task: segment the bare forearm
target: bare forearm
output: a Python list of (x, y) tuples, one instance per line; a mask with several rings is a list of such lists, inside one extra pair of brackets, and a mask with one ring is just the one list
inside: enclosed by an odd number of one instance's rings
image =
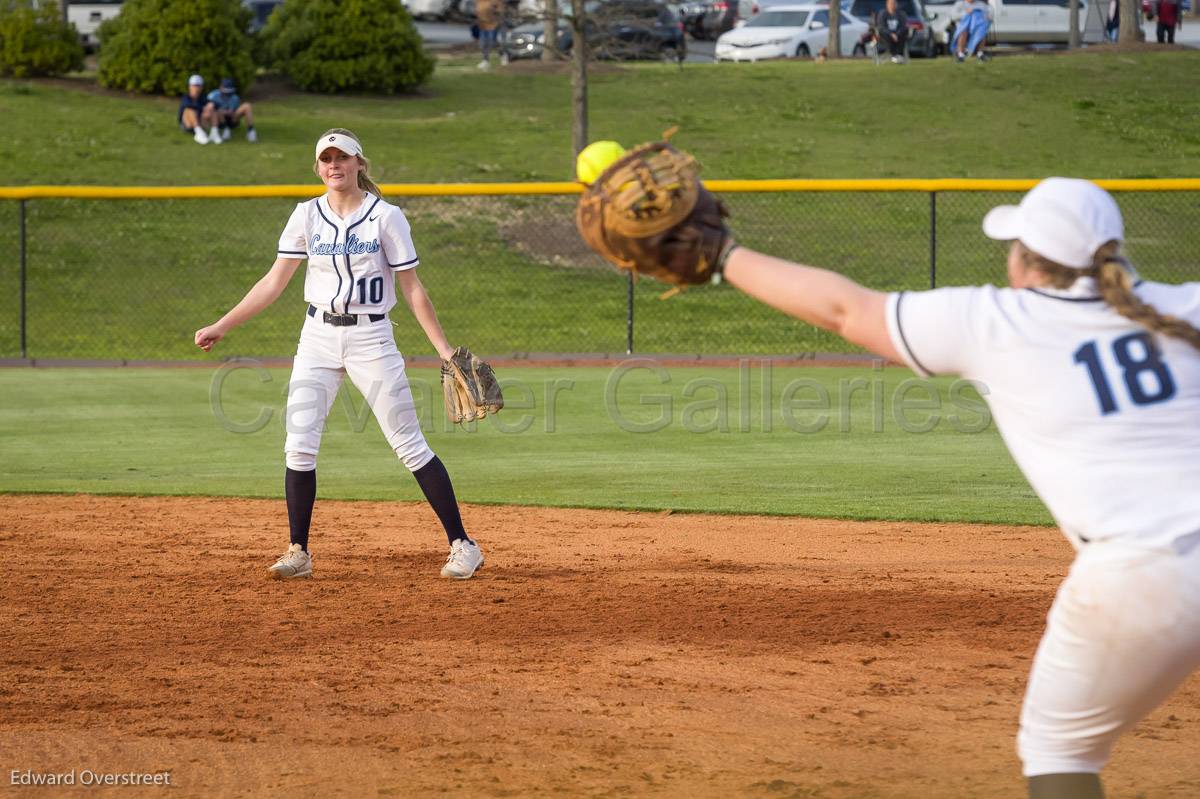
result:
[(724, 270), (725, 279), (741, 291), (793, 317), (835, 333), (849, 341), (888, 358), (899, 359), (886, 328), (885, 308), (887, 295), (864, 287), (841, 275), (827, 270), (798, 264), (740, 247), (730, 254)]
[(431, 300), (424, 291), (418, 291), (410, 299), (410, 307), (415, 317), (432, 345), (443, 360), (448, 360), (455, 350), (450, 344), (440, 324)]
[(228, 331), (249, 320), (268, 307), (281, 295), (287, 283), (280, 283), (270, 273), (259, 280), (238, 304), (221, 318), (218, 323), (222, 328)]

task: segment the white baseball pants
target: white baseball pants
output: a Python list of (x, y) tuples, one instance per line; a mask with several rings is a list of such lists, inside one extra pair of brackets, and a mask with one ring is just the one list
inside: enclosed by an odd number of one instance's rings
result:
[(1099, 773), (1119, 736), (1165, 700), (1200, 664), (1200, 535), (1193, 535), (1189, 546), (1148, 550), (1113, 542), (1087, 543), (1080, 551), (1049, 612), (1047, 628), (1036, 653), (1021, 715), (1018, 750), (1026, 777), (1059, 773)]
[(344, 376), (348, 375), (367, 401), (389, 444), (410, 472), (418, 470), (434, 457), (420, 428), (405, 370), (405, 362), (395, 343), (391, 323), (387, 317), (377, 322), (369, 322), (364, 314), (357, 325), (341, 327), (323, 323), (319, 310), (315, 316), (306, 316), (289, 384), (285, 422), (287, 434), (284, 448), (288, 467), (300, 471), (314, 470), (326, 419)]

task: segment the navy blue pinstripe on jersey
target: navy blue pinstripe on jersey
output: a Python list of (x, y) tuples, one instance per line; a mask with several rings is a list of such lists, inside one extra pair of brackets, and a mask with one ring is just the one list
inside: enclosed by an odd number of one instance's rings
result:
[[(336, 313), (335, 303), (340, 294), (342, 282), (342, 277), (337, 265), (336, 255), (331, 255), (331, 262), (338, 279), (338, 287), (330, 302), (330, 313)], [(323, 220), (333, 228), (335, 233), (333, 244), (335, 248), (340, 231), (326, 216), (323, 211), (320, 204), (320, 197), (313, 201), (316, 205), (317, 210)]]
[[(350, 255), (348, 252), (345, 256), (346, 267), (350, 282), (344, 304), (344, 308), (345, 312), (349, 313), (348, 308), (352, 298), (354, 283), (354, 278), (350, 263)], [(371, 213), (379, 202), (380, 198), (376, 197), (375, 200), (364, 214), (358, 220), (347, 227), (347, 243), (350, 243), (350, 231), (355, 227), (368, 219)]]

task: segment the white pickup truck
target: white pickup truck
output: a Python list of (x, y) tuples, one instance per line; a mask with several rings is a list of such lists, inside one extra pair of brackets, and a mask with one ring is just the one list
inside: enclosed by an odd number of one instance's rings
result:
[[(1037, 43), (1066, 44), (1069, 39), (1069, 10), (1067, 0), (989, 0), (993, 13), (992, 25), (987, 38), (988, 43)], [(955, 0), (925, 0), (926, 10), (939, 47), (946, 51), (956, 25)], [(1079, 27), (1081, 34), (1085, 30), (1089, 9), (1089, 0), (1080, 0)]]

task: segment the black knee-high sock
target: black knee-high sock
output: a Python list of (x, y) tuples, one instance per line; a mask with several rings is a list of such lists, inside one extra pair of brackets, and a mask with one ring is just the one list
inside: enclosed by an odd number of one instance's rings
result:
[(464, 529), (451, 480), (443, 463), (436, 456), (424, 466), (413, 473), (425, 496), (443, 525), (450, 543), (460, 539), (469, 539)]
[(290, 540), (292, 544), (300, 544), (306, 553), (313, 507), (316, 494), (316, 471), (298, 471), (287, 468), (285, 475), (285, 492), (290, 528)]

